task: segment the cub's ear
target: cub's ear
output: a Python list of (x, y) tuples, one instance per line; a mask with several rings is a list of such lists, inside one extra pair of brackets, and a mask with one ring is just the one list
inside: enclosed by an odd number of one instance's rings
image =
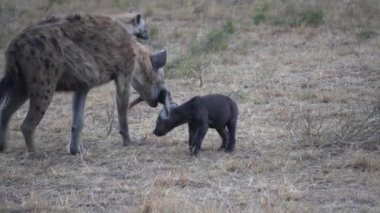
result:
[(168, 107), (164, 107), (160, 112), (159, 117), (162, 119), (169, 119), (170, 117), (170, 109)]
[(166, 64), (168, 51), (167, 52), (167, 48), (165, 48), (157, 52), (150, 56), (151, 64), (152, 62), (152, 67), (157, 70), (161, 68)]
[(170, 109), (172, 106), (171, 104), (172, 100), (170, 91), (167, 91), (166, 94), (165, 98), (165, 102), (163, 103), (165, 103), (165, 107)]
[(159, 95), (158, 102), (164, 105), (164, 107), (171, 109), (178, 106), (178, 104), (176, 104), (176, 103), (172, 101), (171, 93), (170, 90), (169, 90), (165, 87), (166, 88), (162, 90)]
[(170, 107), (166, 107), (164, 108), (167, 114), (167, 116), (169, 119), (171, 115), (171, 111)]

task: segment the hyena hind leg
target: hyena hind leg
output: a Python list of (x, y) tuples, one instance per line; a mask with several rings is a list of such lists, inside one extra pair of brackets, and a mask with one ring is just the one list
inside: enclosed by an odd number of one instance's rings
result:
[(222, 139), (222, 144), (218, 150), (218, 151), (225, 150), (227, 147), (228, 137), (227, 132), (225, 128), (221, 128), (223, 129), (216, 129), (218, 133)]
[(39, 124), (43, 117), (47, 109), (50, 104), (52, 96), (52, 92), (51, 95), (39, 96), (35, 95), (30, 98), (30, 103), (27, 115), (21, 126), (21, 130), (24, 137), (28, 152), (35, 152), (34, 139), (34, 135), (36, 127)]
[(227, 152), (231, 152), (234, 151), (236, 142), (236, 122), (231, 122), (227, 124), (228, 132), (228, 143), (225, 151)]

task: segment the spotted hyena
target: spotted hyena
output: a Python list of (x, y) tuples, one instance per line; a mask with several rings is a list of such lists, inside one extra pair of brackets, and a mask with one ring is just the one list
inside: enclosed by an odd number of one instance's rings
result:
[(3, 102), (0, 114), (0, 150), (4, 150), (6, 146), (8, 124), (12, 115), (26, 100), (30, 100), (28, 112), (21, 126), (21, 130), (29, 152), (35, 151), (34, 142), (34, 132), (51, 102), (54, 91), (73, 91), (73, 115), (69, 153), (74, 154), (80, 152), (80, 135), (83, 125), (83, 118), (85, 102), (88, 91), (92, 88), (114, 80), (116, 87), (116, 98), (120, 132), (124, 145), (130, 144), (131, 140), (128, 129), (127, 118), (130, 86), (132, 86), (151, 107), (156, 107), (163, 93), (168, 93), (163, 83), (163, 67), (166, 63), (167, 55), (167, 49), (152, 54), (148, 48), (138, 43), (119, 22), (107, 17), (87, 15), (71, 15), (65, 18), (51, 18), (30, 26), (18, 35), (10, 44), (6, 52), (6, 65), (5, 74), (0, 83), (0, 103)]

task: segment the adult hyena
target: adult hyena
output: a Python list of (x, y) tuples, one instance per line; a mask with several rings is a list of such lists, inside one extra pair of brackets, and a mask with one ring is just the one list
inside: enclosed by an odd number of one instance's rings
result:
[(34, 130), (41, 120), (51, 101), (54, 91), (73, 91), (73, 117), (69, 150), (72, 155), (80, 152), (80, 135), (83, 125), (83, 118), (86, 95), (91, 88), (112, 81), (116, 82), (116, 98), (120, 132), (125, 146), (131, 141), (128, 128), (127, 119), (130, 86), (132, 86), (151, 107), (156, 107), (158, 103), (160, 94), (168, 92), (163, 83), (163, 67), (166, 63), (167, 53), (166, 49), (154, 54), (150, 53), (149, 49), (138, 43), (121, 24), (108, 17), (85, 15), (75, 15), (65, 18), (52, 18), (38, 23), (29, 27), (19, 34), (10, 44), (6, 52), (6, 66), (5, 75), (0, 82), (0, 102), (5, 102), (0, 112), (0, 150), (4, 150), (7, 142), (7, 130), (11, 115), (29, 98), (30, 103), (27, 115), (21, 126), (21, 130), (29, 152), (34, 152)]

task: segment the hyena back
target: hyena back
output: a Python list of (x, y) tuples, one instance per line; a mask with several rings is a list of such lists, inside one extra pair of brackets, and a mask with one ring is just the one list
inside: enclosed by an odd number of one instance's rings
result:
[[(122, 26), (129, 34), (134, 36), (139, 39), (144, 40), (148, 40), (149, 38), (149, 32), (147, 23), (142, 14), (137, 12), (129, 12), (124, 14), (112, 15), (110, 16), (113, 20)], [(48, 23), (63, 21), (68, 17), (56, 16), (50, 16), (46, 18), (37, 23), (37, 24), (42, 25)]]
[(151, 107), (157, 106), (160, 93), (166, 90), (163, 83), (163, 67), (166, 63), (167, 53), (166, 49), (152, 55), (149, 49), (138, 43), (121, 24), (107, 17), (86, 15), (74, 15), (63, 18), (53, 18), (45, 20), (29, 27), (19, 34), (10, 44), (6, 53), (6, 66), (5, 75), (0, 82), (0, 103), (5, 102), (0, 112), (0, 151), (5, 149), (6, 145), (8, 124), (12, 115), (26, 100), (30, 99), (29, 109), (25, 119), (21, 125), (21, 129), (29, 152), (34, 152), (34, 130), (41, 120), (51, 101), (54, 91), (73, 91), (73, 115), (71, 139), (69, 150), (72, 155), (80, 152), (80, 135), (83, 125), (83, 118), (85, 102), (88, 91), (92, 88), (114, 80), (116, 87), (116, 98), (120, 133), (123, 139), (123, 144), (127, 145), (131, 141), (128, 128), (127, 119), (130, 85), (134, 88)]

